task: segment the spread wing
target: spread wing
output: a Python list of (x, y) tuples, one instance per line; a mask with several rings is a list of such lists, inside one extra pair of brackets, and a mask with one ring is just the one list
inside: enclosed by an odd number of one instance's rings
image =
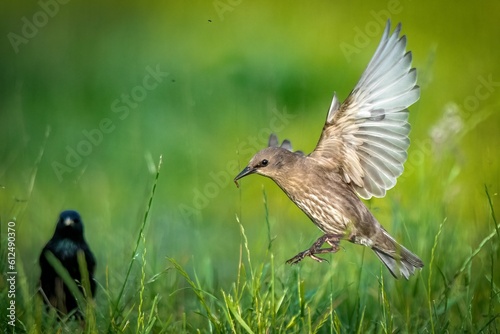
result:
[(388, 21), (380, 43), (375, 53), (354, 89), (341, 106), (335, 94), (333, 99), (322, 134), (316, 148), (309, 156), (333, 172), (341, 172), (345, 182), (350, 183), (362, 198), (381, 197), (396, 184), (396, 179), (403, 173), (403, 163), (407, 160), (408, 136), (410, 130), (407, 108), (419, 99), (420, 90), (416, 83), (416, 70), (411, 68), (412, 54), (406, 51), (406, 36), (399, 37), (401, 23), (390, 36), (390, 21)]

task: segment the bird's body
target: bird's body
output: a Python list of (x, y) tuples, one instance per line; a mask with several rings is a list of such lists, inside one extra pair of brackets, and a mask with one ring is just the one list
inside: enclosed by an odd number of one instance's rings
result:
[[(355, 233), (353, 222), (362, 222), (367, 220), (367, 214), (372, 215), (366, 210), (361, 210), (362, 207), (356, 206), (356, 203), (361, 202), (355, 193), (340, 178), (338, 174), (325, 173), (322, 169), (315, 166), (313, 161), (307, 157), (296, 157), (302, 161), (294, 163), (296, 168), (308, 167), (308, 173), (301, 177), (295, 176), (290, 177), (284, 184), (277, 183), (288, 196), (317, 226), (324, 234), (343, 235), (348, 229)], [(371, 224), (366, 227), (370, 228)]]
[[(93, 278), (96, 264), (95, 258), (84, 238), (83, 231), (83, 224), (80, 216), (76, 211), (68, 210), (61, 213), (53, 236), (45, 246), (40, 254), (39, 261), (41, 269), (40, 284), (41, 292), (44, 302), (55, 308), (62, 314), (67, 314), (78, 308), (77, 301), (65, 283), (47, 259), (47, 252), (51, 252), (61, 263), (63, 267), (67, 270), (72, 279), (76, 281), (77, 285), (84, 296), (94, 297), (96, 288), (96, 284)], [(82, 275), (79, 268), (78, 257), (79, 252), (83, 253), (85, 258), (91, 291), (88, 293), (84, 292), (82, 284)]]
[[(308, 249), (287, 262), (297, 263), (307, 256), (321, 262), (321, 258), (314, 255), (337, 251), (339, 241), (343, 239), (372, 248), (380, 259), (395, 277), (403, 276), (407, 278), (424, 265), (420, 259), (395, 241), (380, 224), (357, 195), (367, 199), (373, 196), (382, 197), (386, 191), (395, 185), (397, 177), (402, 173), (409, 141), (408, 106), (418, 100), (419, 89), (416, 85), (416, 72), (411, 67), (411, 53), (405, 53), (406, 37), (398, 38), (400, 27), (389, 37), (390, 22), (388, 22), (382, 41), (356, 87), (341, 106), (335, 95), (321, 137), (315, 150), (309, 155), (292, 151), (290, 142), (286, 139), (280, 147), (276, 136), (271, 135), (269, 146), (256, 154), (245, 169), (235, 178), (235, 182), (246, 175), (256, 173), (273, 179), (288, 196), (317, 226), (324, 234)], [(329, 244), (329, 248), (320, 248), (325, 243)]]
[[(404, 254), (411, 261), (408, 266), (419, 265), (419, 259), (406, 249), (395, 242), (356, 194), (352, 186), (344, 182), (338, 173), (331, 173), (316, 162), (313, 158), (292, 152), (282, 148), (274, 148), (282, 151), (281, 153), (287, 156), (289, 170), (279, 175), (287, 175), (286, 180), (276, 176), (273, 179), (287, 195), (315, 224), (326, 236), (332, 236), (323, 241), (330, 241), (335, 245), (341, 239), (346, 239), (353, 243), (373, 248), (377, 255), (391, 254), (395, 256)], [(289, 263), (296, 263), (303, 258), (289, 259)], [(391, 273), (395, 269), (389, 258), (389, 265), (391, 265)]]

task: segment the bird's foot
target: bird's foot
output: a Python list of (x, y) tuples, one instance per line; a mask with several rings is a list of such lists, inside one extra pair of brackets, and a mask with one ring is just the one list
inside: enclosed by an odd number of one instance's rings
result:
[[(297, 254), (297, 255), (290, 259), (285, 262), (288, 264), (296, 264), (308, 256), (319, 262), (329, 262), (325, 259), (317, 257), (316, 254), (320, 254), (331, 253), (337, 252), (339, 248), (339, 243), (341, 236), (337, 235), (330, 234), (326, 234), (319, 238), (318, 238), (310, 248)], [(320, 248), (326, 241), (331, 247), (327, 248)]]
[(308, 256), (317, 261), (318, 262), (324, 262), (324, 261), (328, 262), (328, 260), (315, 256), (314, 254), (325, 253), (327, 252), (331, 252), (332, 248), (327, 248), (329, 249), (324, 249), (316, 250), (316, 253), (315, 253), (310, 249), (308, 249), (297, 254), (297, 255), (290, 259), (285, 262), (288, 264), (296, 264), (298, 263), (306, 257)]

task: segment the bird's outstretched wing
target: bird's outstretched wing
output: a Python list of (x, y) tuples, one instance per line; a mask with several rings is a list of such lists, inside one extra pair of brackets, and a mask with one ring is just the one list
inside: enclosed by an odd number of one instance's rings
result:
[(333, 99), (322, 134), (316, 148), (309, 156), (328, 169), (336, 172), (340, 171), (346, 183), (350, 183), (362, 198), (381, 197), (396, 184), (396, 179), (403, 173), (403, 164), (406, 160), (410, 128), (407, 108), (419, 99), (420, 90), (416, 83), (416, 70), (411, 67), (412, 57), (411, 52), (406, 52), (406, 36), (399, 37), (401, 23), (390, 36), (390, 21), (388, 21), (378, 48), (356, 86), (341, 106), (335, 94)]

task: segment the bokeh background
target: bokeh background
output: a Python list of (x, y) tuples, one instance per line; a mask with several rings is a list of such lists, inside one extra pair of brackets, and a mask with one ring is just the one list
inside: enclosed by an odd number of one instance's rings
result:
[[(16, 218), (18, 259), (24, 267), (34, 292), (38, 275), (38, 253), (52, 235), (59, 211), (71, 208), (80, 211), (85, 223), (86, 237), (98, 260), (97, 278), (102, 281), (108, 271), (111, 282), (120, 283), (136, 240), (161, 154), (163, 162), (146, 233), (148, 274), (157, 273), (170, 266), (165, 257), (172, 257), (190, 270), (201, 272), (200, 279), (210, 285), (229, 287), (234, 280), (242, 242), (236, 216), (244, 226), (254, 261), (259, 262), (267, 252), (270, 237), (278, 266), (287, 271), (283, 261), (309, 246), (321, 234), (270, 180), (253, 175), (241, 181), (239, 190), (231, 181), (257, 150), (265, 146), (270, 131), (291, 140), (296, 150), (312, 151), (319, 137), (334, 90), (343, 101), (353, 88), (377, 46), (388, 16), (394, 25), (401, 21), (418, 72), (422, 98), (410, 109), (411, 141), (406, 171), (386, 197), (367, 202), (381, 223), (400, 241), (427, 261), (440, 223), (447, 248), (468, 255), (493, 228), (485, 190), (486, 186), (498, 215), (500, 124), (500, 27), (498, 23), (499, 1), (484, 1), (479, 4), (397, 0), (381, 1), (192, 1), (160, 1), (144, 3), (67, 1), (1, 2), (0, 83), (0, 216), (4, 240), (6, 221)], [(352, 281), (361, 261), (373, 276), (381, 272), (377, 258), (360, 247), (346, 244), (330, 264)], [(452, 274), (460, 265), (459, 259), (437, 253), (442, 272)], [(310, 262), (306, 277), (325, 270)]]

